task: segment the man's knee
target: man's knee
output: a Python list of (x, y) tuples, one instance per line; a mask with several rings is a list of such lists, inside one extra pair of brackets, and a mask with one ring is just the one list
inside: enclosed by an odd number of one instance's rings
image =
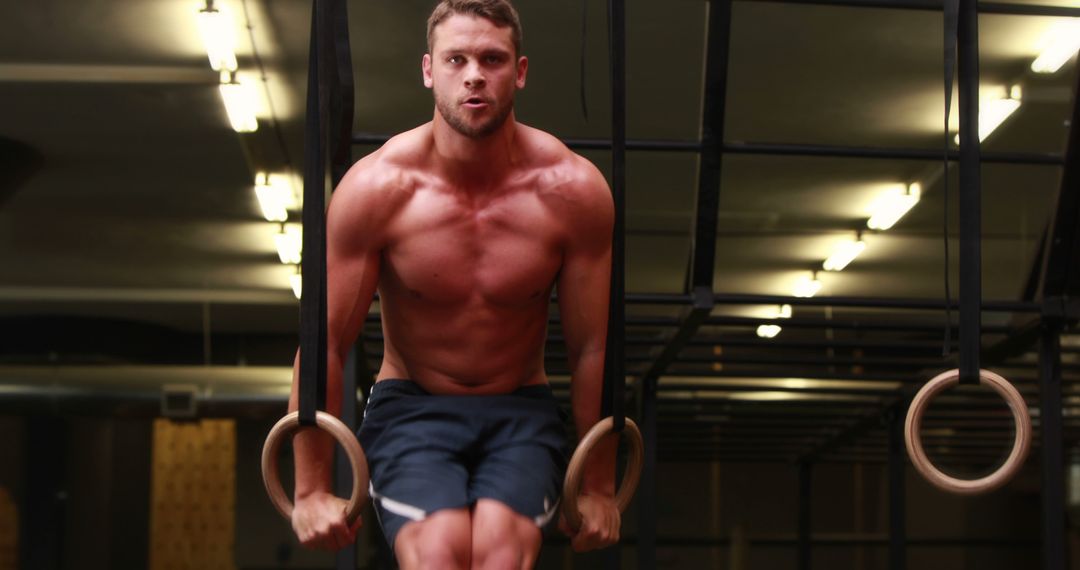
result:
[(436, 513), (423, 521), (411, 522), (402, 527), (395, 540), (394, 549), (399, 563), (403, 570), (421, 569), (468, 569), (471, 564), (471, 532), (468, 512), (463, 509)]
[(508, 569), (531, 568), (535, 561), (541, 542), (541, 532), (534, 522), (498, 502), (485, 499), (480, 499), (473, 514), (472, 569)]

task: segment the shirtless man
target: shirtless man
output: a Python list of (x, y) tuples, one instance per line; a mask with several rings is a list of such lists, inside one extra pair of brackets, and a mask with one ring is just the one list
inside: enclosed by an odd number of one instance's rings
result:
[[(395, 137), (353, 166), (334, 193), (327, 215), (328, 305), (328, 409), (339, 414), (342, 364), (362, 326), (376, 288), (380, 294), (385, 351), (359, 434), (372, 475), (372, 497), (386, 536), (403, 568), (532, 568), (541, 545), (541, 527), (555, 514), (566, 460), (566, 438), (543, 366), (549, 296), (556, 285), (570, 366), (573, 417), (582, 435), (599, 419), (608, 306), (614, 207), (605, 179), (594, 166), (549, 135), (517, 122), (513, 110), (514, 93), (525, 86), (528, 60), (520, 55), (520, 24), (509, 0), (442, 0), (428, 20), (428, 51), (422, 63), (424, 85), (434, 91), (434, 120)], [(310, 430), (297, 436), (294, 529), (305, 546), (338, 549), (353, 542), (356, 530), (343, 520), (344, 500), (330, 494), (332, 440)], [(592, 455), (579, 503), (585, 523), (570, 541), (577, 551), (603, 547), (618, 541), (621, 520), (614, 499), (614, 442), (608, 441)], [(289, 409), (296, 410), (296, 379)]]

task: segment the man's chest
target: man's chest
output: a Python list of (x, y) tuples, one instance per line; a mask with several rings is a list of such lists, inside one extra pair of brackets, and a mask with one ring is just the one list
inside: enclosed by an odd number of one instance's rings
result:
[(437, 197), (416, 201), (397, 220), (384, 253), (384, 262), (394, 283), (405, 294), (433, 302), (449, 303), (475, 301), (497, 305), (515, 305), (532, 301), (547, 293), (561, 266), (565, 229), (560, 221), (531, 194), (520, 195), (477, 206)]

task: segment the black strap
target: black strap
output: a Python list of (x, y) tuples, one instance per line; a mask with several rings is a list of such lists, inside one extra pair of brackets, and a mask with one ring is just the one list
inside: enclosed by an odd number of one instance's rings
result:
[(612, 190), (615, 209), (615, 216), (612, 240), (612, 262), (608, 330), (605, 359), (604, 394), (601, 415), (613, 417), (615, 431), (621, 431), (625, 423), (624, 401), (625, 397), (625, 360), (624, 356), (625, 312), (625, 243), (624, 221), (625, 199), (625, 131), (626, 99), (625, 70), (625, 16), (623, 0), (608, 0), (609, 27), (609, 46), (612, 84)]
[(956, 62), (956, 51), (958, 31), (959, 7), (959, 0), (944, 0), (944, 75), (945, 103), (943, 137), (943, 180), (944, 184), (943, 211), (944, 277), (946, 317), (943, 356), (947, 357), (951, 354), (952, 338), (952, 322), (950, 273), (949, 224), (949, 121), (951, 113), (951, 103)]
[(325, 409), (327, 356), (326, 318), (325, 201), (326, 175), (326, 139), (331, 71), (328, 61), (331, 49), (327, 23), (331, 15), (325, 0), (314, 0), (309, 52), (308, 89), (305, 128), (304, 197), (302, 220), (304, 261), (302, 267), (303, 292), (300, 310), (300, 365), (298, 396), (300, 425), (314, 425), (316, 410)]
[(335, 64), (333, 68), (333, 91), (330, 95), (330, 123), (331, 128), (329, 145), (330, 151), (331, 187), (336, 188), (344, 175), (352, 164), (352, 144), (354, 105), (354, 84), (348, 24), (347, 5), (346, 0), (332, 0), (333, 50)]
[(959, 167), (960, 181), (959, 195), (960, 239), (959, 258), (960, 264), (960, 383), (967, 385), (979, 384), (981, 340), (981, 246), (980, 145), (978, 131), (979, 88), (978, 49), (978, 17), (976, 0), (960, 0), (957, 28), (957, 68), (959, 79), (960, 147)]
[(588, 0), (582, 0), (582, 20), (581, 35), (580, 58), (580, 73), (579, 77), (580, 91), (580, 103), (585, 121), (588, 122), (589, 113), (587, 104), (586, 81), (587, 77), (586, 68), (587, 44), (588, 40)]

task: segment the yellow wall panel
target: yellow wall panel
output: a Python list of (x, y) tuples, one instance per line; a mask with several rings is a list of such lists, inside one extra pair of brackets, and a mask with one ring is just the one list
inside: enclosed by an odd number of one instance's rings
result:
[(235, 461), (236, 449), (235, 422), (231, 420), (207, 420), (179, 423), (159, 418), (154, 425), (150, 549), (150, 570), (234, 570), (235, 509)]

